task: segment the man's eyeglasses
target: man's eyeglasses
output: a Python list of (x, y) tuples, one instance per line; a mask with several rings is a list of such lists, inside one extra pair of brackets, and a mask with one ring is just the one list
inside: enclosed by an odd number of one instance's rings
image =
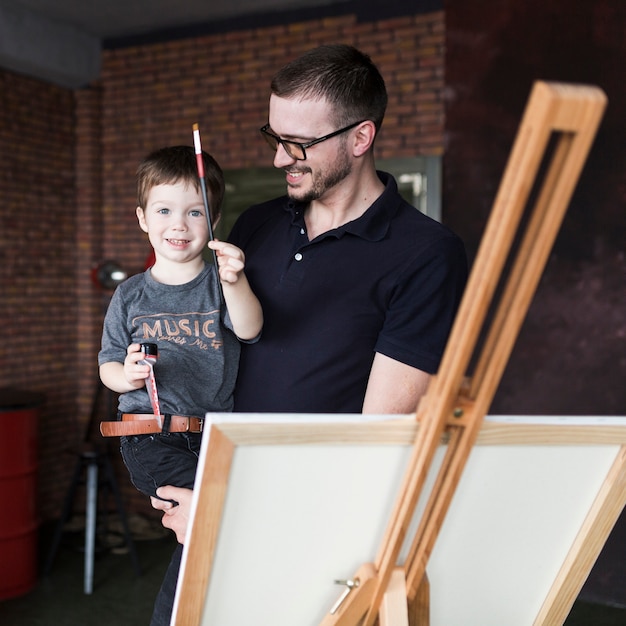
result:
[(357, 126), (367, 120), (360, 120), (320, 138), (315, 139), (311, 141), (303, 143), (283, 139), (269, 131), (270, 126), (268, 123), (260, 129), (260, 131), (272, 149), (276, 151), (280, 143), (290, 157), (297, 160), (306, 160), (306, 149), (314, 145), (318, 144), (343, 133)]

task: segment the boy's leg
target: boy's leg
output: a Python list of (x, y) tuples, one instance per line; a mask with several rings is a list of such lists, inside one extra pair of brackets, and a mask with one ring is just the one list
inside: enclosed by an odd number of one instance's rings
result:
[(178, 433), (166, 435), (157, 434), (122, 437), (120, 447), (123, 460), (129, 472), (132, 483), (140, 491), (146, 495), (156, 497), (156, 490), (159, 486), (172, 485), (180, 487), (193, 488), (201, 441), (201, 434)]
[[(131, 475), (131, 479), (137, 488), (147, 495), (156, 495), (155, 491), (158, 486), (171, 485), (193, 489), (197, 464), (201, 443), (201, 435), (184, 433), (168, 435), (149, 435), (138, 438), (129, 437), (122, 447), (122, 455)], [(169, 626), (171, 618), (183, 548), (182, 544), (177, 544), (167, 569), (160, 589), (156, 597), (150, 626)]]

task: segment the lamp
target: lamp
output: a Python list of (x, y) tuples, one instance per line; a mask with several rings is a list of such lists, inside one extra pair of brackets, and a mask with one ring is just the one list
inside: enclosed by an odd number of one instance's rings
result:
[(113, 260), (105, 260), (98, 264), (92, 271), (92, 280), (97, 286), (107, 290), (116, 289), (114, 288), (129, 277), (127, 271), (122, 268), (119, 263)]

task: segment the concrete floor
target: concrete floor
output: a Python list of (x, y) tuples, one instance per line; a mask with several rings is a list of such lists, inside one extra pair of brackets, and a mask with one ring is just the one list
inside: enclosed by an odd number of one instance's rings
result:
[[(154, 600), (175, 544), (174, 538), (169, 533), (161, 538), (134, 541), (142, 571), (138, 577), (121, 535), (108, 535), (106, 548), (99, 542), (95, 557), (92, 595), (84, 594), (84, 552), (82, 548), (84, 537), (83, 532), (65, 532), (48, 576), (39, 579), (35, 588), (25, 595), (0, 602), (0, 625), (5, 626), (145, 626), (149, 624)], [(41, 539), (42, 551), (42, 570), (52, 534), (51, 529), (43, 529)]]
[[(149, 624), (154, 599), (175, 543), (170, 533), (158, 538), (160, 528), (153, 527), (154, 532), (143, 534), (154, 538), (135, 539), (135, 544), (142, 570), (141, 576), (137, 575), (121, 535), (107, 535), (105, 549), (102, 539), (95, 560), (93, 593), (87, 596), (83, 591), (83, 573), (84, 555), (82, 551), (83, 533), (79, 531), (66, 531), (48, 577), (40, 579), (33, 590), (25, 595), (0, 602), (0, 625), (5, 626), (145, 626)], [(626, 605), (620, 603), (625, 591), (622, 579), (611, 574), (612, 563), (620, 563), (619, 575), (624, 572), (623, 561), (624, 550), (619, 549), (620, 530), (601, 557), (602, 572), (593, 575), (573, 607), (564, 626), (626, 626)], [(41, 534), (42, 554), (46, 557), (52, 534), (52, 528), (43, 528)], [(457, 626), (481, 626), (466, 624)]]

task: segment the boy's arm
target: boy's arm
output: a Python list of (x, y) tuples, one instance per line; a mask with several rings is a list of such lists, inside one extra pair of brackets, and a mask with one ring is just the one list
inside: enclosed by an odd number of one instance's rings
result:
[(245, 340), (254, 339), (260, 333), (263, 323), (263, 316), (260, 304), (253, 292), (244, 273), (244, 256), (242, 251), (234, 245), (216, 240), (209, 241), (209, 247), (217, 252), (219, 267), (219, 274), (226, 304), (234, 332), (238, 338)]
[(137, 362), (142, 360), (143, 356), (140, 352), (140, 344), (133, 343), (128, 346), (127, 353), (124, 363), (114, 361), (103, 363), (99, 368), (100, 377), (105, 386), (118, 393), (124, 393), (136, 390), (145, 386), (145, 381), (149, 374), (150, 369), (148, 365), (142, 365)]

